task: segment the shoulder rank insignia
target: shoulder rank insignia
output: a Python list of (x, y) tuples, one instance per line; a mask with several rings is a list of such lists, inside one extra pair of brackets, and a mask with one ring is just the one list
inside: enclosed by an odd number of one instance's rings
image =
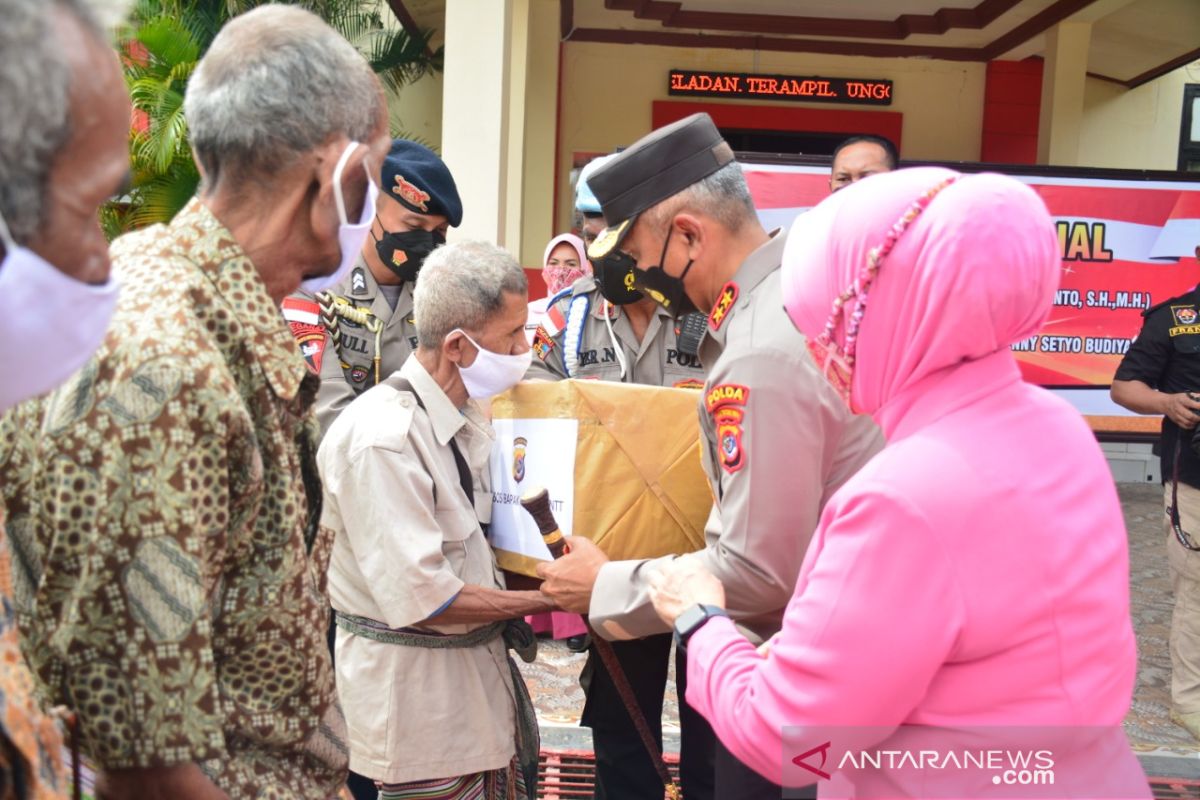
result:
[(352, 271), (351, 278), (351, 293), (357, 295), (366, 293), (367, 289), (367, 285), (365, 271), (362, 267), (357, 267)]
[(716, 302), (710, 312), (708, 320), (710, 328), (715, 331), (719, 329), (727, 317), (729, 312), (736, 301), (739, 293), (739, 286), (730, 280), (722, 289)]
[(532, 348), (535, 356), (544, 362), (556, 346), (554, 341), (543, 325), (538, 325), (533, 339)]
[(395, 186), (391, 188), (393, 193), (412, 206), (424, 212), (428, 211), (427, 203), (432, 196), (398, 174), (394, 178)]
[(297, 297), (288, 297), (283, 300), (282, 311), (291, 331), (310, 370), (316, 374), (320, 374), (322, 358), (326, 344), (326, 331), (320, 320), (320, 308), (317, 302)]
[(746, 456), (743, 440), (743, 427), (747, 411), (746, 407), (750, 390), (744, 386), (736, 384), (718, 384), (710, 389), (705, 397), (705, 406), (715, 425), (719, 463), (723, 470), (730, 474), (737, 472), (745, 466)]

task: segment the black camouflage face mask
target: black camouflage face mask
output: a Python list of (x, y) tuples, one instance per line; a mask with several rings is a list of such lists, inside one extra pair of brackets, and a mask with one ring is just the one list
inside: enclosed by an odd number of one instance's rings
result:
[(385, 231), (382, 237), (376, 238), (372, 230), (372, 236), (375, 240), (376, 251), (383, 264), (403, 281), (415, 283), (424, 260), (434, 249), (445, 243), (445, 238), (439, 233), (418, 229), (395, 233)]

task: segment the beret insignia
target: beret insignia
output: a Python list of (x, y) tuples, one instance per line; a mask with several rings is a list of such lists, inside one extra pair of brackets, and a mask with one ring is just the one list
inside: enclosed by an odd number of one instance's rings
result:
[(411, 206), (427, 213), (428, 209), (427, 203), (432, 198), (429, 193), (422, 190), (397, 173), (394, 178), (395, 184), (391, 191)]

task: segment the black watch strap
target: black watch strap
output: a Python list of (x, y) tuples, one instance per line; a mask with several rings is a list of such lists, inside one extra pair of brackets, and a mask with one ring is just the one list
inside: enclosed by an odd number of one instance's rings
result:
[(691, 636), (697, 631), (710, 619), (714, 617), (729, 617), (727, 611), (719, 606), (696, 604), (679, 615), (675, 622), (674, 629), (674, 637), (678, 647), (685, 648)]

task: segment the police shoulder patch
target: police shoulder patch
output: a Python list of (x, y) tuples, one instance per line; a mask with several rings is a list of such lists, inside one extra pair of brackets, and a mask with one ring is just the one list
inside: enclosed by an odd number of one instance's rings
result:
[(541, 361), (545, 361), (557, 344), (543, 325), (539, 325), (536, 330), (533, 340), (532, 347), (534, 353)]
[(747, 412), (747, 405), (750, 389), (740, 384), (718, 384), (709, 389), (705, 397), (705, 406), (716, 428), (717, 454), (721, 469), (730, 474), (736, 473), (744, 467), (746, 460), (745, 445), (743, 441), (743, 428)]
[(702, 390), (704, 387), (704, 382), (697, 379), (686, 379), (675, 382), (671, 388), (675, 388), (697, 390)]
[(731, 281), (723, 287), (709, 315), (708, 320), (710, 328), (715, 331), (719, 329), (727, 317), (739, 294), (739, 288), (737, 284)]
[(1172, 305), (1171, 309), (1174, 320), (1177, 325), (1191, 325), (1195, 324), (1200, 316), (1195, 305)]
[(327, 341), (325, 329), (320, 320), (320, 308), (317, 302), (305, 298), (289, 297), (283, 300), (282, 313), (310, 370), (316, 374), (320, 373), (322, 360)]

